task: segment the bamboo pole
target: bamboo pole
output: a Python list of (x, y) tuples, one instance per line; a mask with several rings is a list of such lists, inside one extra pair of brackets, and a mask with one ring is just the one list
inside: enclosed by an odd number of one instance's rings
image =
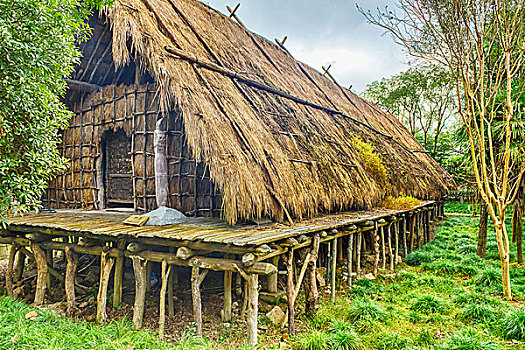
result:
[(286, 266), (287, 270), (287, 290), (288, 312), (288, 331), (291, 336), (295, 335), (295, 322), (293, 300), (294, 285), (293, 276), (294, 275), (293, 271), (293, 267), (294, 251), (293, 247), (290, 247), (287, 254), (285, 261)]
[(363, 233), (361, 232), (359, 232), (357, 238), (357, 253), (356, 266), (356, 270), (357, 276), (360, 276), (361, 270), (361, 252), (363, 237)]
[(200, 273), (200, 269), (197, 265), (192, 267), (191, 277), (192, 295), (193, 305), (194, 321), (196, 325), (196, 335), (202, 338), (202, 329), (203, 325), (202, 320), (202, 310), (201, 289), (201, 285), (209, 270), (204, 270)]
[(390, 223), (387, 227), (388, 246), (389, 255), (390, 257), (390, 270), (394, 271), (394, 259), (392, 247), (392, 227), (393, 223)]
[(373, 274), (377, 276), (378, 271), (380, 256), (379, 238), (379, 234), (377, 224), (378, 223), (374, 222), (374, 226), (375, 226), (373, 233), (373, 239), (374, 255), (374, 259)]
[(332, 241), (331, 250), (331, 267), (330, 284), (331, 290), (330, 299), (333, 303), (335, 301), (336, 283), (336, 279), (337, 257), (337, 247), (338, 239), (336, 238)]
[(114, 258), (107, 258), (108, 253), (104, 253), (101, 257), (101, 268), (100, 277), (99, 290), (97, 296), (97, 309), (96, 320), (99, 325), (105, 322), (107, 318), (106, 310), (107, 298), (107, 289), (109, 281), (111, 271), (113, 267), (114, 263)]
[(352, 287), (352, 283), (353, 257), (353, 255), (354, 235), (352, 233), (348, 238), (347, 256), (348, 256), (347, 266), (348, 270), (348, 287), (349, 291)]
[(37, 243), (32, 243), (31, 246), (35, 260), (37, 268), (37, 280), (35, 293), (34, 304), (36, 306), (40, 306), (43, 304), (45, 295), (47, 279), (48, 269), (46, 257), (44, 252)]
[(146, 265), (148, 264), (147, 260), (142, 260), (141, 258), (134, 256), (132, 259), (135, 277), (135, 298), (133, 316), (133, 324), (135, 329), (140, 329), (142, 325), (143, 320), (144, 308), (146, 293), (146, 283), (149, 282), (146, 278)]
[(227, 322), (231, 320), (232, 306), (232, 275), (233, 275), (231, 271), (225, 271), (224, 274), (224, 297), (222, 317), (222, 321)]

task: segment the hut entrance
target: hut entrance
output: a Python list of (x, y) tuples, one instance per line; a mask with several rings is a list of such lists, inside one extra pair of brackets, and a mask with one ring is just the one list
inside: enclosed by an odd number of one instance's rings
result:
[(116, 132), (107, 132), (105, 139), (105, 178), (106, 200), (106, 206), (110, 208), (121, 207), (130, 208), (134, 208), (133, 195), (132, 168), (130, 153), (131, 149), (131, 140), (126, 135), (124, 131), (121, 129)]

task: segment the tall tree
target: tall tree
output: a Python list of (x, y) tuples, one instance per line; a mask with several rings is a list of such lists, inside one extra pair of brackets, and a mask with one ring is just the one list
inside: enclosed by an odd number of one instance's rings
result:
[(64, 79), (73, 71), (73, 64), (77, 62), (80, 54), (76, 44), (87, 38), (90, 32), (85, 20), (94, 7), (103, 5), (105, 0), (0, 0), (0, 223), (4, 222), (10, 212), (24, 211), (37, 205), (49, 179), (57, 174), (65, 165), (65, 160), (59, 156), (56, 146), (59, 141), (58, 131), (66, 127), (70, 114), (60, 100), (66, 89)]
[[(478, 189), (494, 224), (501, 263), (504, 297), (512, 299), (510, 280), (510, 244), (505, 222), (506, 210), (516, 199), (525, 170), (524, 147), (513, 148), (512, 145), (516, 138), (512, 131), (512, 124), (523, 122), (523, 115), (515, 111), (523, 92), (516, 93), (512, 86), (520, 79), (519, 74), (523, 67), (523, 55), (525, 51), (525, 8), (521, 1), (505, 0), (398, 0), (399, 13), (387, 11), (373, 15), (369, 12), (364, 13), (371, 22), (384, 28), (413, 56), (447, 66), (455, 81), (458, 112), (467, 132), (472, 160), (472, 165)], [(501, 130), (495, 130), (499, 124)]]

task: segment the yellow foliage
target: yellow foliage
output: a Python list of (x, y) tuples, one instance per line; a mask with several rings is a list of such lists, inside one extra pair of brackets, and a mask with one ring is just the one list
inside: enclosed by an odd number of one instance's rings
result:
[(357, 136), (352, 139), (352, 143), (359, 155), (364, 164), (365, 169), (369, 172), (376, 181), (382, 184), (386, 184), (388, 176), (386, 169), (380, 156), (374, 151), (374, 147), (358, 138)]
[(389, 209), (402, 210), (407, 210), (412, 208), (420, 204), (421, 202), (420, 200), (411, 196), (403, 196), (397, 197), (387, 196), (381, 203), (379, 206)]

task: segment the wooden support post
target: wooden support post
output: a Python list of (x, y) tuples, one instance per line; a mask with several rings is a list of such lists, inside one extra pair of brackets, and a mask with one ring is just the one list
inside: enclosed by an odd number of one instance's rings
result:
[(357, 238), (357, 248), (356, 269), (357, 276), (360, 276), (361, 270), (361, 252), (363, 237), (363, 233), (361, 232), (359, 232)]
[(140, 329), (142, 325), (144, 311), (144, 307), (146, 294), (146, 284), (149, 283), (146, 276), (146, 267), (148, 263), (147, 260), (143, 260), (135, 255), (132, 259), (134, 271), (135, 279), (135, 298), (133, 316), (133, 324), (135, 329)]
[[(151, 289), (151, 279), (153, 267), (151, 262), (149, 262), (146, 266), (146, 292), (149, 292)], [(144, 198), (146, 198), (145, 196)]]
[(96, 320), (99, 325), (105, 322), (107, 318), (106, 308), (107, 300), (107, 289), (112, 268), (114, 264), (114, 258), (108, 258), (108, 253), (103, 253), (101, 256), (101, 266), (99, 288), (97, 296), (97, 309)]
[(392, 227), (393, 223), (389, 223), (387, 227), (387, 231), (388, 247), (388, 252), (390, 259), (390, 270), (394, 270), (394, 259), (392, 247)]
[(342, 239), (338, 239), (337, 242), (337, 263), (342, 264), (343, 262), (343, 241)]
[(287, 270), (287, 291), (288, 313), (288, 331), (291, 336), (295, 335), (295, 323), (293, 299), (294, 286), (293, 275), (294, 275), (293, 270), (294, 251), (293, 247), (289, 247), (288, 253), (287, 253), (285, 261)]
[[(168, 313), (169, 317), (173, 317), (175, 315), (174, 311), (174, 288), (176, 272), (176, 266), (171, 266), (170, 271), (169, 269), (168, 286)], [(174, 248), (170, 247), (168, 252), (173, 253), (174, 252)]]
[(373, 274), (377, 276), (380, 258), (379, 235), (377, 223), (376, 221), (374, 224), (373, 238), (374, 252), (374, 259)]
[(12, 244), (10, 247), (8, 263), (7, 269), (5, 277), (6, 281), (6, 287), (8, 297), (13, 295), (13, 274), (14, 264), (17, 252), (18, 252), (18, 248), (16, 244)]
[(409, 251), (412, 252), (414, 248), (415, 233), (416, 219), (416, 215), (414, 214), (413, 213), (412, 218), (410, 221), (410, 246)]
[(352, 287), (352, 283), (353, 257), (354, 234), (350, 234), (348, 238), (348, 244), (347, 251), (348, 259), (347, 263), (348, 273), (348, 287), (349, 291)]
[[(54, 268), (53, 261), (53, 250), (51, 249), (44, 249), (45, 254), (46, 256), (46, 260), (49, 267)], [(48, 274), (46, 280), (46, 285), (48, 290), (51, 290), (52, 284), (52, 278), (51, 274)]]
[[(114, 279), (113, 302), (113, 307), (119, 307), (122, 301), (122, 288), (124, 272), (124, 256), (116, 258), (115, 262)], [(121, 241), (117, 243), (117, 249), (124, 250), (126, 245), (126, 241)]]
[(337, 247), (338, 239), (336, 238), (332, 241), (331, 250), (331, 272), (330, 280), (331, 290), (330, 299), (333, 303), (335, 301), (336, 281), (337, 258)]
[(200, 268), (197, 266), (193, 266), (191, 274), (191, 285), (193, 305), (194, 321), (196, 324), (196, 335), (202, 338), (202, 329), (203, 325), (202, 320), (202, 312), (201, 289), (201, 285), (209, 270), (204, 270), (200, 273)]
[(310, 315), (316, 314), (319, 308), (319, 294), (317, 286), (317, 261), (319, 256), (320, 242), (320, 237), (318, 233), (313, 237), (310, 258), (310, 263), (307, 270), (308, 276), (308, 280), (305, 285), (306, 309), (306, 313)]
[(399, 241), (400, 225), (402, 222), (403, 221), (398, 221), (393, 224), (393, 234), (395, 241), (395, 247), (394, 264), (394, 268), (396, 264), (397, 266), (398, 261), (397, 261), (399, 254)]
[(65, 284), (64, 282), (67, 304), (67, 309), (66, 314), (71, 317), (75, 304), (75, 282), (76, 272), (78, 264), (78, 255), (74, 253), (70, 247), (65, 247), (65, 255), (67, 263), (66, 267)]
[(408, 254), (407, 238), (407, 234), (409, 231), (409, 219), (406, 215), (403, 221), (402, 232), (402, 239), (404, 255), (405, 259)]
[(258, 313), (258, 275), (254, 274), (249, 275), (247, 280), (248, 292), (247, 328), (247, 342), (249, 346), (255, 347), (257, 344), (257, 327), (258, 319), (257, 321)]
[(35, 306), (40, 306), (43, 304), (45, 295), (47, 281), (48, 269), (46, 256), (44, 252), (37, 243), (32, 243), (31, 246), (37, 268), (37, 279), (34, 303)]
[(25, 265), (26, 257), (22, 252), (19, 252), (17, 256), (17, 261), (15, 269), (14, 277), (14, 281), (20, 281), (22, 277)]
[(162, 281), (159, 302), (159, 336), (162, 337), (164, 336), (165, 327), (166, 309), (166, 295), (169, 282), (169, 277), (172, 266), (168, 265), (166, 260), (162, 261), (161, 274)]
[(381, 247), (382, 269), (384, 270), (386, 267), (386, 245), (384, 227), (381, 227), (380, 229)]
[(231, 320), (232, 308), (232, 275), (233, 275), (231, 271), (225, 271), (224, 274), (224, 298), (223, 305), (222, 320), (223, 322), (227, 322)]
[(168, 175), (168, 162), (166, 154), (166, 147), (167, 125), (166, 118), (162, 117), (156, 121), (156, 128), (154, 132), (154, 150), (155, 160), (154, 158), (155, 166), (155, 181), (156, 201), (158, 207), (167, 206), (168, 198), (168, 184), (169, 180)]
[[(278, 291), (278, 273), (270, 275), (267, 278), (267, 288), (268, 292), (273, 293), (279, 292)], [(279, 260), (280, 258), (281, 257), (277, 256), (272, 259), (272, 264), (278, 268)]]

